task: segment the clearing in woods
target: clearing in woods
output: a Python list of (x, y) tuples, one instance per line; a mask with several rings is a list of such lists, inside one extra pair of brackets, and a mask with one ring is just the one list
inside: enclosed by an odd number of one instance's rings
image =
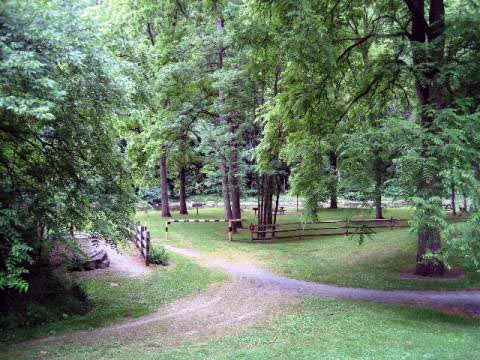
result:
[(118, 341), (125, 346), (131, 346), (161, 336), (163, 345), (171, 349), (190, 342), (197, 344), (232, 335), (239, 336), (254, 324), (262, 324), (272, 322), (281, 314), (299, 308), (306, 298), (342, 298), (392, 304), (404, 304), (437, 309), (443, 312), (480, 316), (480, 291), (416, 291), (396, 290), (390, 291), (341, 287), (308, 282), (277, 275), (246, 261), (236, 262), (221, 257), (208, 255), (195, 250), (167, 246), (168, 250), (194, 259), (199, 265), (221, 270), (232, 276), (229, 281), (213, 285), (199, 294), (180, 299), (164, 306), (152, 314), (132, 320), (122, 322), (107, 327), (89, 331), (77, 331), (38, 339), (14, 346), (12, 354), (43, 354), (43, 357), (54, 357), (55, 351), (64, 351), (54, 349), (87, 348), (97, 352), (97, 346), (106, 346), (104, 340), (108, 338), (114, 343)]

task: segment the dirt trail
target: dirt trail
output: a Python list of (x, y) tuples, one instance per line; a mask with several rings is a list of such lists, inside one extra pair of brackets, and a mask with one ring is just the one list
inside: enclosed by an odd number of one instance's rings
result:
[(221, 258), (205, 255), (190, 249), (179, 248), (167, 245), (165, 249), (196, 259), (203, 265), (220, 269), (230, 274), (263, 284), (267, 284), (272, 288), (293, 295), (311, 295), (325, 297), (337, 297), (358, 300), (389, 303), (418, 305), (438, 309), (445, 311), (465, 313), (475, 316), (480, 316), (480, 290), (448, 291), (427, 291), (405, 290), (381, 290), (345, 287), (316, 283), (293, 279), (283, 276), (277, 275), (251, 264), (237, 264)]
[(14, 346), (11, 350), (21, 352), (27, 349), (33, 349), (42, 348), (49, 349), (53, 346), (71, 343), (78, 345), (89, 344), (107, 339), (112, 342), (116, 338), (124, 344), (141, 342), (159, 335), (165, 344), (174, 345), (190, 339), (201, 340), (211, 338), (219, 333), (222, 335), (238, 333), (246, 326), (256, 322), (265, 320), (274, 315), (282, 308), (292, 306), (301, 301), (299, 297), (291, 296), (270, 286), (243, 279), (210, 286), (207, 290), (200, 294), (180, 299), (165, 306), (155, 313), (133, 320), (127, 320), (109, 327), (86, 331), (76, 331), (54, 336), (36, 339)]
[(153, 339), (160, 338), (163, 343), (173, 345), (186, 341), (207, 339), (217, 335), (234, 334), (239, 332), (247, 326), (273, 317), (283, 309), (290, 308), (299, 302), (306, 296), (333, 297), (396, 304), (408, 304), (434, 308), (447, 312), (466, 313), (475, 316), (480, 316), (480, 291), (418, 291), (396, 290), (389, 291), (335, 286), (297, 280), (274, 274), (248, 262), (236, 263), (229, 260), (200, 253), (195, 250), (166, 246), (167, 250), (193, 258), (202, 265), (218, 269), (234, 276), (231, 281), (211, 286), (204, 292), (177, 300), (163, 307), (154, 313), (134, 320), (126, 320), (109, 327), (88, 331), (76, 331), (49, 337), (37, 339), (13, 346), (12, 350), (16, 353), (42, 348), (50, 350), (53, 346), (71, 343), (78, 344), (89, 344), (107, 339), (118, 339), (123, 345), (145, 341), (150, 333)]

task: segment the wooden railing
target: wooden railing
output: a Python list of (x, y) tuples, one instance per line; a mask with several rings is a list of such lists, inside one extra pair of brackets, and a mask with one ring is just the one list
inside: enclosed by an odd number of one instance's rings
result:
[(252, 224), (249, 226), (250, 234), (250, 240), (253, 242), (259, 241), (292, 240), (301, 240), (305, 238), (314, 237), (338, 235), (352, 235), (365, 233), (366, 228), (372, 231), (377, 228), (400, 228), (409, 226), (407, 220), (390, 218), (391, 219), (356, 219), (334, 220), (300, 223), (301, 222), (291, 223), (269, 224), (258, 225)]
[(150, 240), (150, 232), (148, 231), (146, 226), (143, 226), (139, 224), (135, 224), (135, 232), (133, 241), (134, 241), (137, 247), (140, 251), (142, 255), (145, 259), (145, 262), (146, 266), (149, 266), (149, 262)]

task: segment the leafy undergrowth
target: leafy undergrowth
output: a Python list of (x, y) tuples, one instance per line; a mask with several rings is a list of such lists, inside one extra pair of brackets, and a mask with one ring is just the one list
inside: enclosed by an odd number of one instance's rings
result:
[[(345, 236), (336, 236), (300, 241), (269, 244), (252, 243), (237, 241), (231, 242), (227, 241), (226, 225), (222, 223), (172, 223), (169, 228), (169, 241), (164, 241), (164, 229), (165, 221), (157, 211), (137, 213), (137, 218), (148, 225), (155, 243), (196, 249), (223, 257), (248, 259), (281, 274), (294, 278), (345, 286), (384, 289), (439, 289), (452, 290), (480, 286), (480, 275), (467, 269), (465, 278), (445, 280), (419, 280), (398, 278), (401, 272), (415, 263), (416, 243), (415, 236), (408, 229), (386, 230), (380, 231), (362, 245), (358, 245), (358, 239)], [(323, 219), (340, 219), (346, 216), (371, 216), (367, 210), (359, 209), (340, 209), (338, 210), (325, 210), (319, 215)], [(198, 217), (194, 214), (186, 216), (174, 214), (174, 218), (222, 218), (222, 209), (201, 209)], [(411, 213), (411, 209), (388, 209), (385, 215), (404, 219)], [(288, 214), (279, 218), (284, 222), (299, 221), (299, 214)], [(236, 235), (237, 239), (248, 239), (248, 231)], [(254, 221), (252, 212), (246, 212), (247, 221)]]
[(7, 331), (20, 327), (33, 326), (67, 317), (72, 314), (81, 315), (87, 313), (91, 308), (91, 303), (85, 293), (76, 280), (66, 276), (55, 275), (49, 269), (42, 267), (30, 272), (27, 276), (30, 285), (26, 293), (20, 293), (16, 290), (12, 289), (5, 289), (0, 292), (0, 330)]
[(174, 265), (168, 267), (158, 266), (150, 274), (137, 277), (131, 277), (108, 275), (80, 278), (80, 285), (88, 297), (92, 310), (83, 315), (76, 315), (66, 316), (57, 321), (33, 327), (24, 327), (7, 331), (2, 331), (0, 337), (0, 343), (8, 343), (17, 342), (40, 336), (55, 335), (67, 330), (80, 329), (86, 330), (105, 326), (124, 318), (135, 318), (153, 312), (162, 305), (173, 300), (201, 290), (213, 283), (221, 281), (227, 278), (222, 273), (203, 268), (180, 256), (171, 255)]
[(106, 358), (111, 359), (309, 359), (473, 359), (480, 357), (480, 321), (476, 319), (464, 319), (428, 310), (408, 307), (341, 301), (334, 299), (308, 299), (301, 305), (278, 315), (271, 320), (253, 326), (234, 335), (223, 336), (220, 334), (214, 339), (184, 342), (179, 346), (168, 346), (168, 340), (163, 338), (161, 333), (152, 334), (142, 342), (136, 337), (134, 344), (126, 337), (101, 341), (90, 345), (67, 344), (36, 350), (29, 355), (63, 359)]
[(169, 263), (169, 259), (170, 259), (169, 255), (163, 247), (156, 245), (155, 245), (150, 248), (149, 253), (149, 260), (150, 264), (153, 264), (167, 266)]

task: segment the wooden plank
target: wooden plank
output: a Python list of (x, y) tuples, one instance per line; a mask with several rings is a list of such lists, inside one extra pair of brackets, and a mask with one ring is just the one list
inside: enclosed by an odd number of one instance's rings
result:
[(146, 233), (146, 256), (145, 258), (146, 262), (146, 266), (149, 266), (149, 260), (150, 242), (150, 233), (148, 230)]
[(253, 233), (271, 233), (275, 232), (275, 233), (292, 232), (296, 232), (300, 229), (297, 228), (295, 229), (289, 229), (283, 230), (277, 229), (273, 230), (273, 229), (266, 230), (250, 231)]

